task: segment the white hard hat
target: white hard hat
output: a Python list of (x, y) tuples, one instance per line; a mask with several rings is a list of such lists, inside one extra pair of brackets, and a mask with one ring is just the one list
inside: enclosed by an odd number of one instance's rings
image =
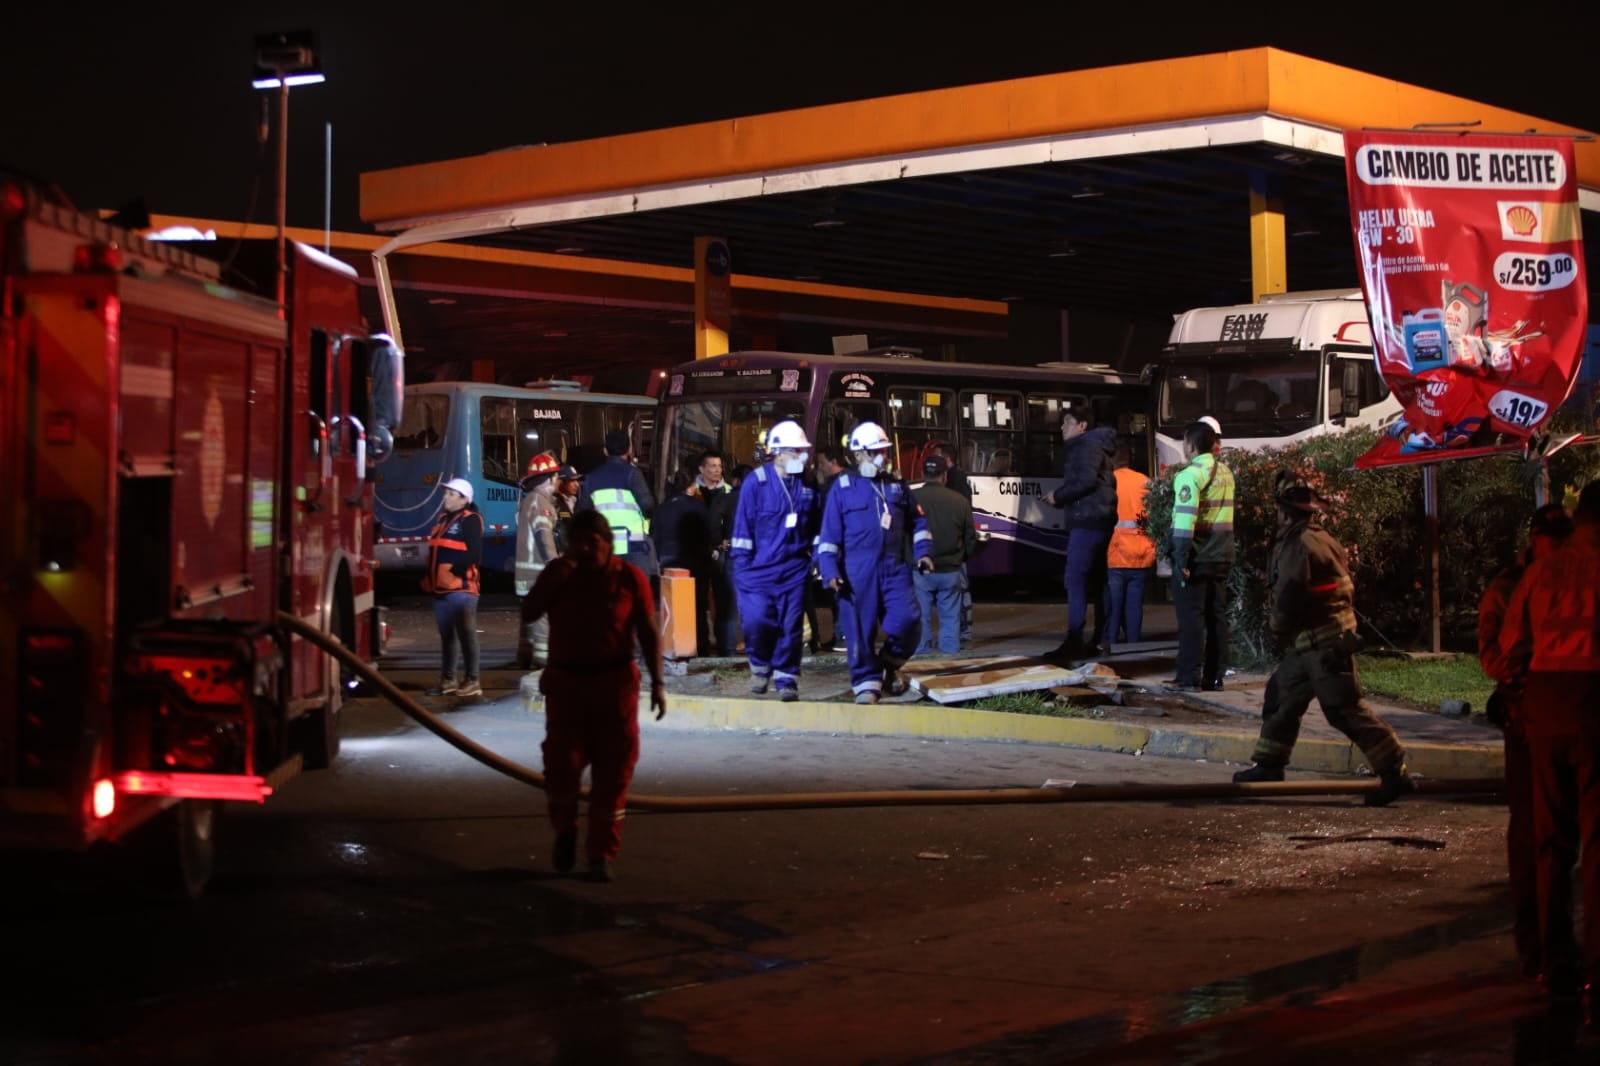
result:
[(773, 425), (768, 432), (764, 446), (768, 452), (805, 450), (810, 448), (811, 444), (801, 426), (793, 420), (786, 420)]
[(1210, 415), (1203, 415), (1197, 420), (1207, 425), (1220, 437), (1222, 436), (1222, 430), (1220, 424), (1217, 419)]
[(882, 427), (875, 422), (865, 421), (857, 424), (850, 434), (847, 445), (850, 451), (870, 451), (887, 449), (891, 446), (891, 442)]
[(452, 490), (460, 494), (470, 503), (473, 499), (474, 491), (472, 483), (462, 478), (457, 477), (445, 482), (442, 488), (446, 490)]

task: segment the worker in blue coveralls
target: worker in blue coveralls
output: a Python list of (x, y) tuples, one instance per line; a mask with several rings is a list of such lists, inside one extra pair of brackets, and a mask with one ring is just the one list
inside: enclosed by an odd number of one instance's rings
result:
[(752, 471), (740, 485), (730, 540), (735, 592), (751, 671), (750, 691), (763, 694), (773, 684), (781, 701), (797, 701), (803, 634), (804, 598), (820, 516), (820, 497), (800, 476), (807, 467), (811, 445), (800, 425), (787, 419), (770, 427), (763, 449), (770, 460)]
[[(817, 557), (823, 581), (838, 594), (838, 614), (845, 628), (852, 689), (858, 704), (876, 704), (881, 694), (900, 695), (908, 685), (900, 669), (913, 653), (921, 636), (921, 616), (908, 559), (914, 559), (917, 570), (933, 572), (932, 536), (907, 483), (891, 473), (890, 441), (880, 425), (862, 421), (853, 429), (846, 444), (856, 470), (840, 474), (827, 493)], [(886, 637), (881, 648), (874, 649), (876, 630), (880, 625)]]

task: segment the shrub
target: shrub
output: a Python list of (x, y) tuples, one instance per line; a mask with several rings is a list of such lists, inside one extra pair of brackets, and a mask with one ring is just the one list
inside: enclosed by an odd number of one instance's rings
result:
[[(1421, 646), (1431, 642), (1430, 568), (1420, 466), (1411, 465), (1356, 471), (1354, 461), (1377, 442), (1375, 430), (1360, 429), (1254, 453), (1224, 450), (1223, 460), (1234, 473), (1236, 561), (1230, 581), (1230, 624), (1240, 658), (1265, 659), (1270, 618), (1268, 572), (1277, 519), (1272, 494), (1278, 470), (1295, 469), (1334, 504), (1324, 524), (1346, 549), (1356, 587), (1355, 607), (1369, 643)], [(1474, 649), (1477, 606), (1487, 582), (1525, 543), (1526, 520), (1532, 509), (1538, 465), (1511, 455), (1438, 463), (1440, 511), (1440, 620), (1448, 644)], [(1580, 487), (1600, 472), (1600, 448), (1569, 448), (1551, 459), (1551, 497)], [(1173, 469), (1151, 482), (1145, 529), (1155, 538), (1161, 556), (1170, 561)]]

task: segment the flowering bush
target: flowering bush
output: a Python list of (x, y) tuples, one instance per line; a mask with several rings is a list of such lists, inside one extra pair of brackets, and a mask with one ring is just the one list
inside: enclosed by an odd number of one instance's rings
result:
[[(1230, 624), (1238, 658), (1259, 660), (1268, 656), (1269, 596), (1267, 573), (1278, 519), (1272, 492), (1280, 469), (1295, 470), (1333, 504), (1323, 523), (1346, 549), (1356, 589), (1355, 605), (1368, 643), (1424, 646), (1431, 639), (1430, 571), (1420, 466), (1411, 465), (1368, 470), (1354, 470), (1354, 460), (1376, 443), (1376, 432), (1362, 429), (1254, 453), (1224, 450), (1223, 461), (1235, 475), (1235, 564), (1230, 581)], [(1474, 648), (1477, 604), (1490, 577), (1512, 559), (1525, 541), (1526, 520), (1533, 508), (1536, 465), (1510, 456), (1438, 463), (1440, 507), (1440, 609), (1442, 631), (1453, 647)], [(1172, 471), (1151, 480), (1145, 522), (1162, 558), (1171, 560)], [(1585, 483), (1597, 473), (1600, 449), (1570, 448), (1551, 461), (1552, 495), (1558, 498), (1566, 485)]]

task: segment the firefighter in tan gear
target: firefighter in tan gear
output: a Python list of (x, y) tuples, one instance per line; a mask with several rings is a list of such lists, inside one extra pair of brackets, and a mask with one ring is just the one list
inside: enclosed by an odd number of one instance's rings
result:
[[(515, 592), (524, 605), (529, 591), (547, 565), (559, 555), (555, 534), (557, 518), (556, 492), (561, 464), (550, 453), (541, 453), (531, 458), (521, 485), (523, 495), (519, 503), (514, 578)], [(542, 617), (537, 621), (521, 623), (517, 654), (518, 669), (542, 668), (548, 661), (548, 620)]]
[(1353, 656), (1359, 644), (1353, 601), (1354, 586), (1343, 547), (1319, 523), (1328, 504), (1303, 480), (1288, 470), (1279, 473), (1275, 493), (1280, 525), (1271, 556), (1272, 634), (1284, 656), (1266, 687), (1261, 730), (1249, 768), (1233, 775), (1235, 783), (1282, 781), (1304, 714), (1315, 697), (1328, 721), (1358, 745), (1380, 780), (1380, 788), (1365, 797), (1368, 806), (1383, 806), (1416, 787), (1405, 769), (1404, 750), (1394, 732), (1364, 701)]

